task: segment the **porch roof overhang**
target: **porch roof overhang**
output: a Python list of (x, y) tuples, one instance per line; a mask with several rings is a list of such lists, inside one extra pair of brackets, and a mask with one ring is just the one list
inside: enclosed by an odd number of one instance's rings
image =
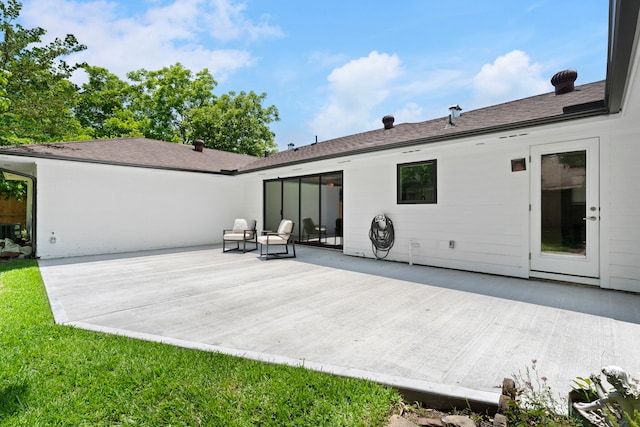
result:
[(640, 2), (632, 0), (610, 0), (609, 21), (609, 35), (605, 100), (605, 104), (610, 114), (620, 113), (627, 91), (627, 87), (632, 64), (632, 60), (638, 37), (638, 20), (640, 8)]

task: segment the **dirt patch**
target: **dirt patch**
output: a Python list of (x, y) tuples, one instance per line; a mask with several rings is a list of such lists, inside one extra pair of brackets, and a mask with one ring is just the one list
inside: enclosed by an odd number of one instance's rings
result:
[[(415, 404), (403, 404), (397, 412), (396, 417), (405, 420), (411, 424), (396, 422), (394, 426), (393, 419), (387, 427), (402, 427), (406, 426), (435, 427), (440, 427), (449, 425), (442, 420), (452, 419), (461, 420), (465, 418), (473, 422), (478, 427), (491, 427), (495, 426), (493, 417), (488, 414), (482, 414), (467, 410), (456, 410), (446, 411), (425, 407)], [(452, 424), (456, 426), (461, 424)]]

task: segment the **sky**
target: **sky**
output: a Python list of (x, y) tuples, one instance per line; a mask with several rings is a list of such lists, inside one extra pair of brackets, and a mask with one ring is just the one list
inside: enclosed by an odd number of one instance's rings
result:
[[(608, 0), (395, 0), (328, 0), (311, 2), (282, 0), (24, 0), (20, 23), (27, 28), (39, 26), (47, 30), (45, 41), (71, 33), (88, 49), (69, 58), (67, 62), (84, 62), (105, 68), (125, 80), (127, 72), (142, 69), (157, 70), (179, 62), (194, 73), (207, 68), (218, 84), (213, 93), (220, 95), (228, 91), (266, 93), (265, 106), (276, 105), (281, 121), (270, 124), (280, 151), (292, 143), (297, 146), (381, 128), (383, 115), (394, 115), (396, 124), (429, 120), (448, 115), (449, 106), (457, 104), (465, 111), (553, 91), (550, 80), (554, 73), (570, 68), (578, 71), (577, 85), (605, 79), (608, 29)], [(73, 77), (81, 84), (83, 75)]]

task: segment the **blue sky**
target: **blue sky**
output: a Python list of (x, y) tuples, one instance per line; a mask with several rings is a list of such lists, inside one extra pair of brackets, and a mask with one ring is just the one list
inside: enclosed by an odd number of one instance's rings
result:
[(278, 107), (282, 121), (271, 125), (281, 151), (290, 143), (300, 146), (341, 136), (379, 128), (384, 115), (393, 114), (397, 123), (423, 121), (447, 115), (449, 105), (459, 104), (464, 111), (552, 91), (549, 80), (555, 72), (569, 68), (578, 70), (578, 85), (606, 78), (608, 2), (604, 0), (469, 0), (447, 1), (425, 0), (326, 0), (319, 2), (272, 0), (23, 0), (22, 25), (45, 27), (48, 39), (72, 33), (89, 49), (69, 59), (104, 67), (123, 78), (128, 71), (140, 69), (155, 70), (179, 62), (194, 72), (207, 68), (218, 82), (215, 94), (243, 91), (267, 92), (266, 104)]

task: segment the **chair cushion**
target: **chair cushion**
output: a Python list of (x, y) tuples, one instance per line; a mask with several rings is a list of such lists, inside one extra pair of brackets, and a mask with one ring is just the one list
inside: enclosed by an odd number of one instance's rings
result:
[(284, 238), (278, 235), (266, 235), (264, 236), (259, 236), (257, 240), (260, 244), (267, 245), (265, 244), (274, 245), (282, 245), (287, 244), (288, 240), (288, 238)]
[(255, 229), (256, 224), (256, 220), (235, 219), (234, 224), (232, 229), (234, 233), (242, 232), (245, 230), (251, 230)]
[[(223, 239), (229, 241), (240, 241), (245, 240), (245, 233), (242, 232), (238, 233), (230, 232), (232, 233), (228, 233), (224, 234)], [(251, 231), (250, 233), (246, 233), (246, 239), (249, 240), (253, 239), (253, 234)]]
[(293, 226), (293, 222), (290, 220), (282, 220), (278, 228), (277, 233), (280, 234), (290, 234), (292, 231)]

